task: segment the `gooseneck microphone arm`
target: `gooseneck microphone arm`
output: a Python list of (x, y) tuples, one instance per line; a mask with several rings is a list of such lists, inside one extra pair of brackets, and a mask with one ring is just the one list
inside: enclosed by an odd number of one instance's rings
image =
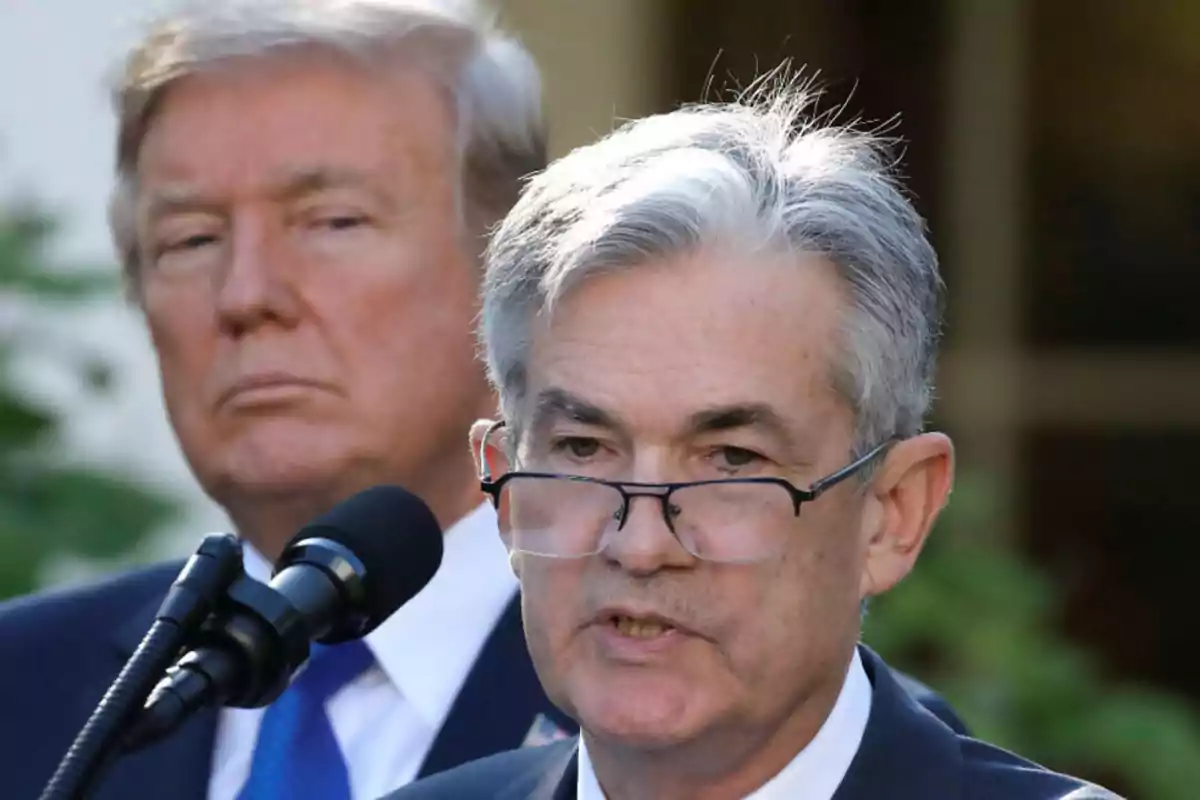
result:
[(39, 800), (80, 800), (102, 772), (120, 753), (120, 735), (132, 714), (136, 713), (162, 672), (174, 659), (186, 640), (208, 618), (219, 599), (242, 573), (242, 552), (240, 542), (230, 534), (211, 534), (204, 539), (170, 588), (156, 615), (155, 621), (79, 733), (41, 795)]

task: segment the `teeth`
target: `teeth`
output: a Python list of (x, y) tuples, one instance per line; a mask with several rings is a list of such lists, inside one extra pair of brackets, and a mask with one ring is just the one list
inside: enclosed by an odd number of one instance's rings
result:
[(622, 635), (634, 638), (649, 639), (666, 633), (671, 627), (657, 622), (637, 620), (629, 617), (622, 616), (615, 619), (615, 626)]

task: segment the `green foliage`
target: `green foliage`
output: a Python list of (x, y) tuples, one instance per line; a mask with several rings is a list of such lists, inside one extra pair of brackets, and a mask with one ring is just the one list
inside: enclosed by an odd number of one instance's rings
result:
[(43, 301), (55, 301), (87, 299), (107, 291), (115, 290), (120, 283), (111, 274), (96, 271), (60, 272), (49, 269), (46, 260), (46, 246), (58, 231), (58, 226), (52, 218), (35, 206), (0, 209), (0, 291), (9, 297), (15, 294)]
[(1096, 660), (1053, 629), (1058, 598), (1050, 581), (1003, 543), (985, 534), (995, 505), (981, 480), (961, 479), (954, 496), (911, 577), (873, 605), (866, 621), (865, 639), (893, 664), (921, 676), (946, 696), (978, 736), (1058, 770), (1087, 777), (1136, 798), (1192, 800), (1200, 784), (1200, 721), (1184, 701), (1144, 687), (1120, 685), (1106, 678)]
[[(128, 553), (148, 533), (171, 517), (176, 510), (174, 503), (127, 480), (97, 469), (70, 463), (61, 459), (58, 437), (62, 421), (57, 411), (20, 392), (12, 380), (12, 358), (42, 344), (11, 316), (1, 316), (19, 302), (72, 304), (117, 291), (118, 283), (111, 275), (92, 272), (57, 273), (48, 268), (45, 249), (57, 229), (50, 218), (35, 207), (0, 209), (0, 349), (0, 599), (34, 590), (39, 570), (54, 556), (67, 553), (98, 558), (114, 558)], [(110, 389), (107, 367), (88, 357), (76, 357), (42, 347), (37, 352), (63, 361), (89, 392), (100, 393)]]

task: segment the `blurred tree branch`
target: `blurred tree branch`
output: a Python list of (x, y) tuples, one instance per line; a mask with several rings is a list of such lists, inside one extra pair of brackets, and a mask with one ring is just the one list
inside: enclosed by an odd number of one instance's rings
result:
[(90, 394), (110, 391), (111, 375), (108, 366), (86, 352), (73, 350), (24, 324), (18, 309), (31, 304), (69, 306), (119, 291), (119, 282), (113, 275), (91, 271), (51, 271), (46, 248), (58, 230), (53, 218), (33, 203), (0, 206), (0, 598), (34, 590), (41, 569), (56, 555), (70, 554), (99, 558), (113, 558), (128, 553), (147, 535), (177, 512), (175, 502), (105, 470), (73, 463), (61, 455), (60, 431), (63, 421), (56, 410), (22, 392), (15, 383), (12, 368), (14, 357), (33, 351), (68, 368)]

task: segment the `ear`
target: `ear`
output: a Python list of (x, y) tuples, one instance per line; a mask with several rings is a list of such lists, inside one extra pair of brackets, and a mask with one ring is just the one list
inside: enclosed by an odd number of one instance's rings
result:
[[(507, 430), (503, 429), (493, 432), (485, 443), (488, 432), (497, 422), (491, 419), (479, 419), (470, 427), (470, 446), (478, 475), (489, 475), (494, 478), (507, 473), (510, 468), (503, 444)], [(483, 458), (486, 463), (481, 462), (481, 453)]]
[[(503, 445), (505, 430), (494, 431), (489, 438), (488, 432), (494, 428), (496, 421), (489, 419), (481, 419), (473, 423), (470, 430), (470, 443), (477, 472), (480, 476), (487, 475), (494, 479), (507, 473), (511, 468)], [(510, 561), (514, 574), (518, 573), (515, 555), (510, 546), (510, 532), (509, 511), (505, 497), (502, 495), (499, 505), (496, 509), (499, 530), (502, 541), (510, 551)]]
[(937, 518), (947, 502), (953, 480), (954, 462), (953, 444), (947, 436), (939, 433), (925, 433), (893, 445), (871, 484), (868, 511), (863, 515), (866, 552), (860, 583), (860, 596), (866, 597), (884, 593), (901, 581), (912, 569)]

